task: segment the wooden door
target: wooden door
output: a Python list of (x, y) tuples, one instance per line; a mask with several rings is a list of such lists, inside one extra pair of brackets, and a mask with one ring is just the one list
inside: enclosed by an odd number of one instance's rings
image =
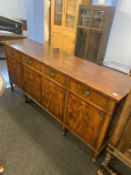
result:
[(42, 103), (45, 108), (53, 114), (60, 120), (62, 120), (63, 115), (63, 111), (65, 98), (65, 90), (57, 85), (51, 81), (43, 78), (42, 81)]
[(86, 143), (91, 145), (91, 146), (95, 147), (96, 141), (97, 143), (97, 138), (99, 135), (102, 125), (104, 117), (103, 118), (104, 114), (94, 107), (88, 104), (77, 97), (71, 94), (69, 96), (68, 107), (67, 111), (68, 110), (66, 119), (65, 124), (72, 130), (80, 136)]
[(8, 62), (7, 60), (8, 65), (9, 77), (10, 81), (15, 84), (19, 87), (21, 88), (22, 86), (22, 64), (13, 58), (9, 56), (8, 57)]
[(24, 67), (23, 74), (23, 87), (24, 91), (32, 97), (37, 101), (40, 103), (41, 103), (41, 76), (37, 73), (36, 72), (31, 70), (28, 68)]

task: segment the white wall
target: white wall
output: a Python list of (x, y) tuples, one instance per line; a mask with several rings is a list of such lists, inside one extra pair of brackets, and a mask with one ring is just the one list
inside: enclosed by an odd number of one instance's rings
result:
[(105, 57), (104, 64), (105, 64), (110, 67), (117, 69), (124, 72), (128, 73), (130, 68), (131, 68), (131, 0), (118, 0), (118, 2), (115, 16), (108, 44)]
[(25, 13), (26, 15), (25, 8), (25, 0), (0, 0), (0, 15), (2, 16), (14, 18), (20, 18), (25, 19)]
[(28, 37), (33, 40), (39, 42), (43, 44), (44, 40), (44, 0), (27, 0), (26, 3), (26, 15), (27, 23), (28, 33)]

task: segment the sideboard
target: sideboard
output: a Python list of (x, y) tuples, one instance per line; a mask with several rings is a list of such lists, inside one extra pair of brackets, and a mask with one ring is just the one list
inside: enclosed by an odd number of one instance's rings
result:
[(131, 86), (131, 81), (129, 81), (128, 75), (123, 74), (109, 69), (85, 60), (82, 60), (74, 56), (58, 51), (58, 49), (53, 49), (49, 47), (44, 46), (33, 41), (26, 39), (21, 40), (16, 40), (12, 41), (4, 42), (6, 52), (8, 67), (9, 76), (12, 90), (14, 89), (14, 84), (23, 90), (24, 94), (30, 98), (39, 105), (56, 119), (60, 122), (63, 127), (63, 131), (68, 130), (75, 134), (78, 138), (88, 145), (94, 152), (93, 159), (91, 160), (96, 161), (97, 157), (108, 141), (109, 137), (108, 136), (110, 126), (119, 105), (121, 101), (125, 99)]

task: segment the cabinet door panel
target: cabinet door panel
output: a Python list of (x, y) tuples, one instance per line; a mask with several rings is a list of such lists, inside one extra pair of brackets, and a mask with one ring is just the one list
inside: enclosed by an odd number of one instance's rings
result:
[(22, 67), (21, 63), (17, 61), (11, 57), (8, 56), (8, 68), (10, 81), (17, 85), (17, 86), (21, 88), (22, 86)]
[(77, 97), (73, 95), (70, 94), (69, 96), (68, 107), (68, 111), (66, 121), (65, 121), (68, 127), (72, 129), (75, 132), (83, 139), (89, 144), (94, 147), (95, 147), (96, 140), (100, 131), (102, 125), (103, 119), (104, 114), (98, 110), (94, 107), (85, 103), (85, 102), (81, 100)]
[(57, 117), (61, 120), (62, 120), (63, 112), (64, 103), (65, 95), (64, 89), (60, 87), (54, 83), (49, 80), (43, 78), (42, 81), (42, 103), (44, 107)]
[(101, 32), (92, 31), (91, 30), (89, 39), (88, 44), (88, 48), (85, 55), (85, 59), (86, 57), (87, 59), (93, 61), (91, 62), (96, 62), (98, 53), (99, 52), (99, 48), (102, 34)]
[(65, 27), (69, 28), (74, 30), (75, 29), (76, 19), (77, 8), (77, 4), (76, 0), (66, 0), (66, 7), (65, 22)]
[(26, 92), (32, 97), (40, 103), (41, 103), (41, 76), (37, 73), (33, 71), (28, 68), (24, 67), (23, 76), (23, 88), (25, 92)]
[(64, 1), (62, 0), (54, 0), (54, 20), (53, 18), (54, 22), (54, 25), (58, 26), (62, 26), (63, 11), (63, 9)]

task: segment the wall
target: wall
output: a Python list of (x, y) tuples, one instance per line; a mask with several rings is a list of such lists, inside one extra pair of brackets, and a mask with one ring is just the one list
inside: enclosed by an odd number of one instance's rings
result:
[(119, 0), (117, 6), (116, 12), (112, 28), (107, 48), (105, 57), (104, 64), (110, 67), (117, 69), (126, 73), (130, 71), (129, 70), (131, 67), (131, 0), (125, 0), (127, 1)]
[(25, 17), (26, 12), (25, 11), (25, 0), (0, 0), (0, 15), (2, 16), (14, 18), (20, 18), (24, 19)]
[(33, 40), (39, 42), (43, 44), (44, 40), (44, 0), (27, 0), (26, 3), (26, 15), (27, 23), (28, 33), (28, 37)]

